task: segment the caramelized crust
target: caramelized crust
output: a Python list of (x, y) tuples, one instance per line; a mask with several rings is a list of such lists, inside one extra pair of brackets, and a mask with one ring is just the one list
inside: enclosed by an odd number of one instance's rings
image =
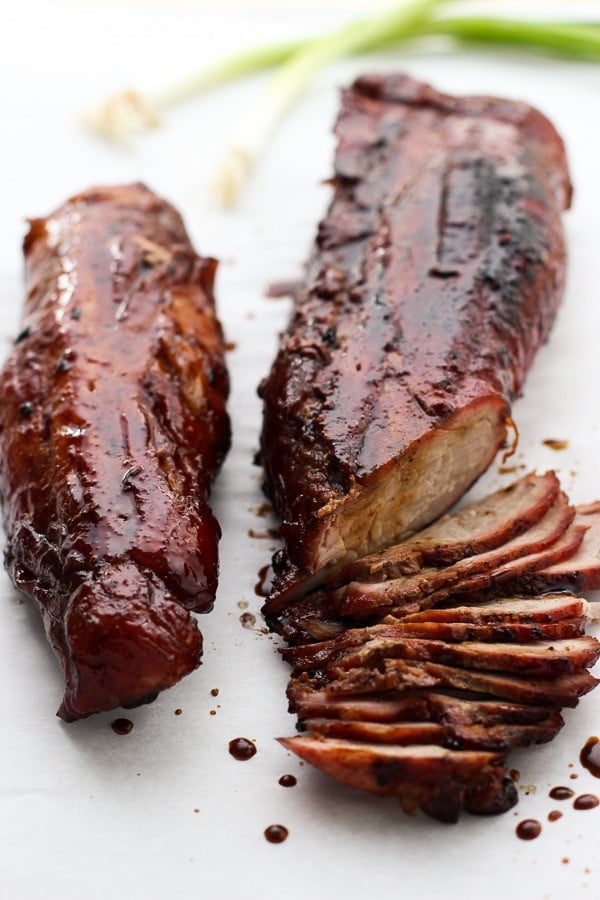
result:
[(559, 212), (570, 203), (570, 187), (562, 142), (549, 122), (538, 112), (523, 104), (490, 98), (452, 98), (403, 76), (362, 77), (343, 95), (331, 206), (319, 229), (304, 285), (297, 291), (292, 318), (271, 371), (261, 387), (264, 404), (262, 455), (267, 487), (282, 521), (287, 555), (300, 574), (316, 573), (381, 549), (424, 527), (450, 507), (488, 466), (505, 437), (510, 408), (538, 348), (549, 332), (564, 286), (565, 250)]
[(33, 220), (25, 242), (27, 296), (22, 330), (0, 377), (0, 485), (7, 538), (6, 563), (14, 585), (37, 602), (66, 679), (66, 693), (59, 714), (69, 720), (120, 704), (131, 705), (147, 700), (200, 664), (201, 636), (188, 610), (209, 611), (217, 585), (219, 527), (206, 502), (209, 488), (229, 444), (229, 422), (224, 408), (228, 390), (221, 330), (215, 314), (212, 290), (216, 261), (196, 256), (177, 212), (141, 184), (121, 187), (93, 188), (73, 198), (46, 219)]

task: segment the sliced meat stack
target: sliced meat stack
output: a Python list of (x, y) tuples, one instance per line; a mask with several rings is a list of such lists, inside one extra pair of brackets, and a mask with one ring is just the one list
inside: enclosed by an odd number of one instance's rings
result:
[(598, 682), (588, 671), (600, 654), (600, 642), (584, 633), (589, 602), (560, 588), (570, 581), (586, 591), (600, 587), (600, 502), (577, 509), (569, 504), (553, 473), (527, 475), (511, 487), (469, 505), (404, 542), (338, 570), (328, 585), (306, 595), (268, 600), (265, 608), (270, 624), (294, 644), (282, 653), (294, 669), (287, 694), (305, 735), (282, 740), (283, 745), (343, 783), (381, 794), (396, 794), (407, 813), (420, 809), (443, 821), (456, 821), (461, 809), (482, 814), (502, 812), (517, 802), (516, 788), (506, 771), (505, 756), (511, 748), (550, 741), (562, 726), (561, 707), (574, 707)]

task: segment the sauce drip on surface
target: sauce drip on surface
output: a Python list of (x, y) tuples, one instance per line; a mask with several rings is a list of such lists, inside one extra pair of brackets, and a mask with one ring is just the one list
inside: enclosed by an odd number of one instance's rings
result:
[(264, 832), (265, 838), (271, 843), (281, 843), (287, 839), (289, 833), (286, 827), (278, 824), (274, 824), (267, 827)]
[(117, 718), (111, 722), (111, 727), (114, 732), (119, 735), (125, 735), (129, 734), (132, 730), (134, 726), (132, 721), (126, 718)]
[(558, 786), (551, 789), (549, 793), (550, 798), (557, 800), (565, 800), (569, 799), (574, 796), (575, 792), (571, 789), (567, 787), (562, 786)]
[(295, 776), (291, 774), (285, 774), (280, 777), (278, 781), (279, 785), (286, 787), (292, 787), (297, 784), (297, 780)]
[(523, 840), (531, 840), (537, 838), (542, 831), (542, 827), (540, 822), (534, 819), (525, 819), (517, 825), (516, 833), (519, 838)]
[(590, 794), (583, 794), (578, 796), (573, 803), (574, 808), (578, 810), (588, 810), (597, 807), (600, 803), (600, 799), (596, 795)]
[(236, 760), (243, 761), (250, 759), (256, 754), (257, 750), (256, 746), (251, 740), (241, 737), (229, 741), (229, 752)]
[(551, 822), (556, 821), (561, 818), (563, 814), (558, 810), (552, 810), (548, 815), (548, 820)]
[(257, 596), (265, 598), (269, 596), (270, 592), (273, 575), (272, 565), (268, 564), (260, 568), (258, 575), (258, 580), (255, 585), (254, 589)]
[(590, 773), (596, 777), (600, 777), (600, 739), (594, 736), (588, 738), (580, 753), (580, 761), (583, 767), (587, 769)]
[(243, 612), (239, 618), (240, 622), (244, 628), (248, 629), (252, 629), (256, 622), (256, 617), (250, 612)]
[(561, 439), (554, 439), (550, 438), (542, 441), (544, 445), (554, 450), (563, 450), (569, 447), (569, 443), (567, 440)]

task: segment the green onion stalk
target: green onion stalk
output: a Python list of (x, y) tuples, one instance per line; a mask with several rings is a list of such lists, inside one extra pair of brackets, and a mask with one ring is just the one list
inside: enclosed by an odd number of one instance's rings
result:
[(269, 69), (276, 70), (241, 122), (235, 140), (222, 162), (214, 182), (217, 194), (224, 204), (231, 205), (236, 199), (254, 164), (261, 156), (279, 122), (306, 88), (318, 71), (336, 60), (352, 55), (388, 48), (425, 36), (444, 36), (460, 42), (511, 46), (585, 60), (600, 61), (600, 22), (580, 23), (524, 20), (504, 17), (439, 16), (440, 8), (451, 6), (451, 0), (412, 0), (350, 23), (323, 36), (283, 42), (234, 54), (154, 95), (145, 95), (135, 91), (126, 91), (112, 98), (86, 118), (88, 125), (105, 136), (123, 143), (131, 143), (132, 138), (143, 129), (157, 126), (165, 110), (229, 82)]

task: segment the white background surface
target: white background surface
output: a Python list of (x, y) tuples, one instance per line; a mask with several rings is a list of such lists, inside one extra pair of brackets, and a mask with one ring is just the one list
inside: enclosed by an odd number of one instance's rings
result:
[[(261, 501), (258, 470), (252, 465), (261, 414), (255, 386), (268, 369), (288, 303), (263, 299), (268, 282), (297, 276), (329, 194), (319, 183), (330, 174), (333, 143), (330, 134), (339, 86), (366, 69), (401, 68), (448, 91), (506, 94), (534, 103), (550, 116), (566, 138), (575, 186), (575, 205), (566, 219), (571, 259), (567, 296), (549, 344), (541, 351), (514, 413), (521, 435), (516, 462), (530, 468), (557, 468), (575, 502), (600, 498), (600, 402), (598, 239), (600, 231), (600, 66), (482, 50), (418, 52), (341, 63), (320, 76), (278, 133), (237, 210), (227, 214), (214, 207), (206, 184), (244, 107), (256, 94), (260, 78), (213, 93), (169, 114), (164, 128), (143, 138), (129, 155), (87, 134), (78, 124), (78, 114), (121, 87), (159, 85), (238, 47), (318, 30), (341, 19), (341, 9), (254, 10), (249, 2), (233, 16), (217, 3), (131, 4), (24, 1), (4, 8), (0, 30), (0, 112), (2, 119), (0, 183), (0, 324), (3, 355), (17, 331), (22, 295), (20, 246), (27, 216), (44, 215), (71, 194), (91, 184), (142, 179), (181, 209), (198, 250), (219, 257), (218, 302), (228, 339), (238, 345), (230, 355), (234, 445), (215, 494), (215, 507), (223, 526), (221, 582), (216, 610), (201, 621), (206, 657), (200, 670), (150, 705), (127, 713), (135, 727), (127, 737), (113, 734), (110, 713), (68, 726), (53, 716), (62, 694), (61, 677), (34, 610), (20, 603), (5, 575), (0, 576), (0, 896), (8, 898), (200, 897), (327, 898), (403, 897), (572, 898), (600, 896), (600, 809), (580, 813), (547, 797), (551, 786), (567, 783), (578, 792), (597, 792), (600, 786), (578, 763), (578, 752), (588, 735), (600, 733), (600, 689), (567, 714), (567, 727), (552, 744), (514, 754), (512, 764), (521, 771), (520, 803), (515, 811), (491, 820), (465, 816), (456, 827), (404, 816), (395, 804), (342, 788), (288, 756), (273, 738), (294, 732), (284, 696), (287, 673), (271, 636), (240, 626), (241, 600), (258, 616), (260, 601), (253, 590), (259, 568), (268, 561), (273, 542), (248, 537), (248, 530), (272, 524), (253, 513)], [(258, 753), (251, 761), (238, 763), (226, 752), (229, 739), (241, 736), (257, 739)], [(543, 821), (543, 835), (529, 844), (515, 838), (515, 824), (530, 815)], [(290, 828), (286, 844), (267, 844), (263, 829), (276, 821)], [(481, 494), (509, 481), (495, 464), (476, 489)], [(567, 439), (569, 448), (557, 454), (542, 444), (545, 438)], [(295, 789), (280, 788), (278, 778), (287, 771), (299, 777)], [(546, 822), (552, 807), (565, 813), (557, 823)], [(599, 3), (581, 5), (599, 14)]]

